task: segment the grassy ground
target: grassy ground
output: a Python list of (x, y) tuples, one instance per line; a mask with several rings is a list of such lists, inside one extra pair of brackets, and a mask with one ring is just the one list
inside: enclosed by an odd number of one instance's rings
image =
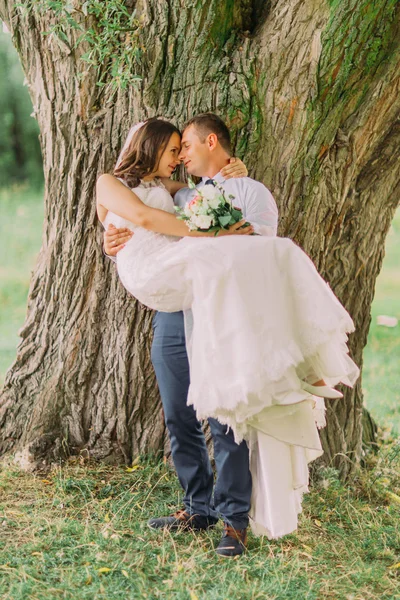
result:
[[(371, 466), (351, 488), (342, 487), (332, 469), (325, 471), (321, 480), (306, 498), (298, 532), (275, 542), (250, 538), (249, 553), (239, 560), (217, 559), (212, 550), (221, 533), (221, 529), (197, 535), (152, 532), (145, 526), (149, 515), (167, 514), (181, 504), (180, 491), (175, 476), (165, 464), (144, 459), (129, 470), (87, 463), (77, 458), (62, 469), (55, 467), (50, 473), (39, 475), (23, 474), (11, 466), (3, 466), (0, 473), (0, 600), (31, 600), (119, 598), (197, 600), (256, 599), (275, 600), (385, 600), (400, 599), (400, 443), (390, 438), (377, 457), (370, 457)], [(42, 212), (41, 194), (15, 190), (0, 193), (1, 218), (0, 223), (0, 382), (15, 356), (18, 329), (23, 324), (29, 277), (40, 244)], [(389, 329), (376, 326), (376, 315), (386, 314), (400, 318), (400, 309), (396, 299), (400, 291), (400, 217), (398, 213), (388, 240), (384, 269), (379, 278), (368, 345), (365, 355), (364, 382), (367, 405), (377, 420), (389, 429), (400, 431), (399, 388), (396, 379), (400, 355), (400, 328)]]
[(221, 529), (199, 534), (155, 532), (146, 527), (148, 515), (169, 513), (179, 502), (179, 490), (175, 476), (165, 464), (158, 462), (139, 462), (129, 470), (76, 462), (62, 469), (56, 468), (49, 474), (37, 476), (22, 473), (12, 468), (4, 469), (0, 478), (0, 598), (16, 600), (88, 599), (107, 598), (125, 599), (228, 600), (256, 599), (297, 600), (336, 600), (399, 599), (400, 549), (400, 496), (393, 496), (394, 491), (400, 493), (399, 466), (400, 445), (385, 448), (385, 454), (365, 481), (358, 481), (353, 489), (341, 487), (333, 470), (326, 470), (323, 478), (306, 499), (298, 532), (276, 541), (249, 537), (249, 552), (238, 560), (217, 558), (212, 549), (221, 535)]

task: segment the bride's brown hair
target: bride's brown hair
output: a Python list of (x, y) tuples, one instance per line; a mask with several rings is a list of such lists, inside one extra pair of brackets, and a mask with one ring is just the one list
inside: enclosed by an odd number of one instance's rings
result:
[(129, 145), (125, 151), (119, 164), (114, 170), (114, 176), (122, 179), (127, 183), (129, 187), (135, 187), (139, 185), (141, 179), (157, 170), (160, 158), (168, 143), (172, 134), (176, 133), (181, 137), (179, 129), (171, 123), (157, 117), (153, 117), (145, 121), (144, 125), (135, 132)]

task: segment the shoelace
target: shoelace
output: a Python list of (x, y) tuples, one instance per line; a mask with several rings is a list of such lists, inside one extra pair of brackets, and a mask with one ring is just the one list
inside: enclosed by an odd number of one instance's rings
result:
[(237, 539), (239, 541), (244, 544), (246, 543), (246, 529), (242, 530), (237, 530), (235, 529), (231, 526), (227, 524), (224, 524), (224, 535), (227, 536)]
[(185, 509), (179, 509), (179, 510), (175, 512), (172, 516), (180, 520), (185, 521), (189, 520), (190, 519), (190, 515), (187, 513)]

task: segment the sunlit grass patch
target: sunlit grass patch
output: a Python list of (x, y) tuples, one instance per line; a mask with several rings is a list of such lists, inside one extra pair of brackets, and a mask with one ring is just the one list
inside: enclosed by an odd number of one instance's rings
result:
[(382, 450), (369, 471), (351, 488), (343, 487), (333, 469), (325, 469), (319, 482), (305, 500), (298, 532), (275, 541), (250, 536), (248, 554), (235, 560), (217, 558), (213, 550), (222, 532), (221, 526), (201, 534), (159, 532), (150, 530), (145, 522), (151, 516), (171, 513), (181, 502), (179, 483), (168, 465), (154, 460), (140, 460), (129, 473), (125, 468), (97, 465), (78, 458), (61, 469), (57, 467), (48, 473), (39, 475), (21, 473), (12, 466), (4, 467), (0, 475), (0, 598), (118, 598), (245, 599), (249, 598), (304, 599), (340, 598), (368, 599), (396, 599), (399, 571), (396, 565), (400, 560), (400, 504), (388, 494), (400, 494), (399, 468), (400, 464), (396, 443)]

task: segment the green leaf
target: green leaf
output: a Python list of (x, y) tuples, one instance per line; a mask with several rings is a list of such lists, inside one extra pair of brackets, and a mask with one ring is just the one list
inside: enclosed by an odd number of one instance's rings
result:
[(232, 216), (235, 220), (235, 222), (242, 220), (243, 216), (243, 215), (242, 211), (238, 210), (237, 210), (233, 208), (231, 212)]
[[(225, 216), (219, 216), (218, 219), (219, 222), (222, 227), (226, 227), (230, 222), (232, 217), (230, 216), (232, 215), (229, 215)], [(234, 223), (237, 221), (233, 221)]]

